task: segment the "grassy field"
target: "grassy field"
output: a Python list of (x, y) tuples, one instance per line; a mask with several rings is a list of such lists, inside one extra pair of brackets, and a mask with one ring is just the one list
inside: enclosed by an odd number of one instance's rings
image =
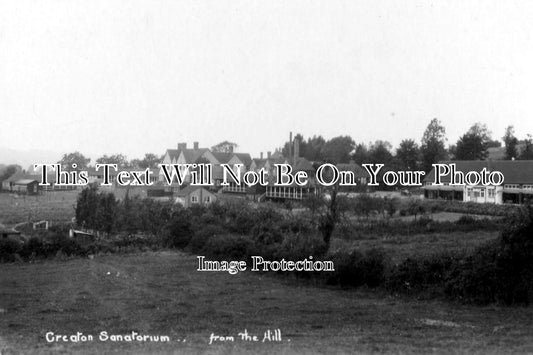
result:
[(5, 193), (0, 193), (0, 223), (8, 225), (30, 221), (49, 220), (56, 222), (69, 222), (75, 214), (74, 209), (79, 191), (74, 190), (72, 191), (61, 191), (47, 192), (40, 195), (32, 195), (28, 196)]
[(491, 240), (496, 239), (499, 235), (498, 231), (489, 232), (487, 231), (475, 231), (471, 232), (435, 233), (407, 235), (387, 236), (377, 236), (373, 235), (355, 240), (348, 241), (336, 238), (332, 240), (331, 251), (353, 249), (361, 251), (377, 248), (383, 249), (387, 255), (391, 257), (392, 262), (397, 263), (402, 261), (409, 257), (434, 255), (441, 252), (462, 253), (472, 251), (477, 247)]
[[(418, 301), (361, 291), (348, 291), (316, 287), (297, 280), (249, 272), (236, 274), (196, 272), (196, 257), (176, 252), (164, 252), (107, 256), (30, 264), (0, 264), (0, 353), (12, 353), (197, 353), (221, 354), (236, 353), (302, 353), (463, 353), (492, 354), (533, 352), (533, 308), (476, 307), (433, 301)], [(134, 331), (142, 334), (165, 335), (171, 339), (170, 343), (106, 342), (97, 341), (101, 330), (113, 334), (125, 334)], [(84, 343), (46, 343), (46, 332), (69, 335), (81, 332), (94, 335), (96, 340)], [(264, 331), (281, 329), (281, 342), (261, 342)], [(236, 337), (234, 342), (208, 344), (211, 334)], [(237, 334), (245, 330), (259, 336), (259, 342), (240, 341)]]

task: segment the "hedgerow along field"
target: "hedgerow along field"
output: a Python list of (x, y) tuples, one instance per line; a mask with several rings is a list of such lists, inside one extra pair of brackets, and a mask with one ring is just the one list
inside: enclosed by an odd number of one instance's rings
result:
[[(94, 354), (98, 353), (143, 354), (151, 353), (172, 354), (204, 353), (215, 354), (281, 353), (285, 354), (346, 353), (466, 353), (479, 354), (532, 353), (533, 347), (533, 308), (464, 305), (453, 303), (392, 296), (368, 290), (342, 290), (337, 288), (319, 287), (299, 279), (277, 277), (271, 274), (244, 272), (238, 274), (198, 272), (196, 257), (177, 251), (163, 251), (121, 255), (101, 255), (93, 259), (77, 258), (65, 261), (52, 260), (43, 262), (0, 265), (0, 305), (2, 309), (0, 327), (0, 349), (5, 353), (65, 353)], [(81, 343), (47, 343), (44, 336), (49, 331), (59, 334), (97, 334), (105, 329), (108, 333), (123, 334), (133, 331), (145, 334), (163, 334), (173, 339), (170, 343), (103, 342)], [(208, 344), (211, 333), (233, 337), (245, 330), (260, 336), (268, 329), (281, 329), (282, 341), (278, 343), (233, 342)], [(176, 341), (185, 338), (185, 343)]]
[[(387, 289), (410, 293), (415, 290), (411, 296), (415, 300), (424, 290), (441, 295), (445, 294), (458, 299), (465, 297), (471, 298), (477, 294), (465, 293), (455, 286), (460, 281), (469, 287), (475, 286), (470, 280), (469, 273), (477, 278), (480, 274), (476, 269), (463, 269), (461, 261), (454, 257), (455, 261), (446, 256), (427, 260), (416, 258), (430, 244), (436, 244), (436, 250), (443, 246), (444, 252), (454, 241), (446, 240), (446, 235), (441, 233), (439, 238), (444, 243), (428, 243), (428, 238), (438, 236), (439, 229), (451, 231), (450, 235), (455, 235), (473, 227), (485, 230), (485, 224), (491, 225), (491, 221), (477, 222), (471, 218), (459, 219), (454, 224), (442, 223), (435, 224), (419, 216), (418, 221), (406, 224), (389, 218), (384, 226), (380, 218), (369, 226), (364, 224), (359, 226), (367, 235), (366, 241), (383, 241), (390, 237), (399, 238), (405, 248), (400, 248), (407, 262), (400, 264), (400, 268), (394, 267), (386, 278), (378, 280), (372, 277), (376, 271), (382, 270), (382, 258), (379, 253), (372, 253), (375, 247), (370, 247), (366, 250), (362, 245), (355, 245), (354, 250), (360, 253), (351, 255), (345, 253), (349, 247), (343, 250), (344, 254), (333, 255), (346, 270), (335, 277), (335, 282), (358, 287), (366, 284), (372, 287), (382, 284)], [(247, 209), (245, 205), (236, 205), (232, 207), (217, 206), (206, 210), (186, 211), (178, 209), (174, 211), (163, 230), (170, 247), (194, 251), (194, 247), (216, 256), (227, 257), (235, 253), (243, 257), (248, 253), (247, 247), (262, 245), (268, 247), (273, 242), (277, 249), (259, 249), (261, 253), (279, 254), (276, 250), (288, 251), (288, 255), (308, 254), (309, 248), (308, 242), (316, 242), (318, 238), (301, 238), (300, 231), (309, 231), (308, 222), (286, 210), (281, 215), (279, 206), (265, 205), (255, 211)], [(149, 201), (133, 200), (126, 203), (116, 204), (117, 208), (120, 212), (113, 228), (118, 231), (122, 228), (133, 230), (160, 228), (138, 214), (144, 208), (155, 217), (165, 219), (168, 215), (156, 205)], [(63, 245), (68, 245), (73, 251), (84, 252), (71, 243), (65, 244), (60, 240), (56, 241), (59, 242), (42, 249), (42, 245), (34, 243), (35, 250), (47, 251), (46, 255), (59, 255), (50, 252)], [(470, 267), (489, 266), (490, 253), (481, 255), (481, 259), (470, 260), (465, 259)], [(424, 324), (457, 327), (456, 322), (427, 318), (420, 321)], [(484, 304), (494, 302), (495, 297), (508, 296), (497, 289), (488, 293), (479, 302)], [(452, 265), (457, 273), (441, 278), (443, 269), (448, 265)], [(514, 292), (511, 297), (521, 297), (507, 299), (505, 303), (513, 303), (529, 297)], [(397, 231), (406, 227), (414, 234), (398, 235)], [(400, 249), (393, 247), (386, 251), (389, 257)], [(354, 235), (343, 236), (336, 238), (346, 242)], [(120, 244), (133, 242), (128, 237), (124, 240), (115, 240)], [(374, 294), (388, 297), (381, 293), (383, 288), (374, 289)], [(281, 229), (273, 228), (273, 221), (281, 222)], [(102, 196), (103, 205), (109, 207), (108, 197)], [(111, 252), (121, 251), (121, 247), (106, 249)], [(135, 243), (145, 243), (147, 239), (135, 239)], [(485, 238), (473, 238), (476, 243), (481, 243)], [(480, 282), (493, 281), (476, 278), (474, 282)], [(158, 250), (163, 246), (156, 241), (155, 245)], [(211, 224), (218, 228), (205, 229)], [(362, 238), (355, 233), (355, 241)], [(512, 291), (523, 292), (519, 288)], [(493, 239), (489, 233), (487, 239)], [(415, 259), (409, 262), (409, 256)], [(116, 239), (112, 235), (107, 238)], [(64, 253), (59, 253), (60, 259)], [(366, 275), (361, 279), (360, 274)]]

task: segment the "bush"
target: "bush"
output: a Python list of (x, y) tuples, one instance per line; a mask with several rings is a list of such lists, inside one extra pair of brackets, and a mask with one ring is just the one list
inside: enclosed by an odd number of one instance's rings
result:
[(17, 241), (7, 238), (0, 238), (0, 262), (11, 262), (16, 260), (15, 254), (19, 253), (21, 247), (21, 243)]
[(523, 210), (510, 220), (498, 241), (487, 245), (477, 250), (460, 263), (455, 265), (446, 284), (446, 292), (449, 297), (468, 300), (480, 303), (498, 302), (508, 304), (528, 304), (533, 302), (533, 209)]
[(283, 241), (274, 256), (275, 258), (280, 259), (284, 258), (287, 260), (302, 260), (312, 255), (315, 259), (326, 254), (326, 246), (320, 233), (315, 232), (313, 233), (300, 234), (290, 233), (285, 236)]
[(163, 239), (166, 246), (172, 248), (185, 248), (189, 243), (193, 235), (190, 213), (185, 209), (179, 208), (174, 211), (170, 219), (163, 232)]
[(357, 251), (352, 251), (351, 253), (341, 252), (332, 255), (331, 258), (335, 266), (335, 272), (327, 277), (328, 284), (338, 284), (343, 287), (357, 287), (365, 285), (369, 287), (377, 287), (383, 282), (386, 268), (386, 258), (384, 252), (378, 249), (372, 249), (363, 254)]
[(206, 255), (216, 260), (243, 260), (248, 257), (255, 254), (256, 248), (254, 242), (248, 237), (231, 234), (225, 234), (223, 235), (215, 235), (208, 239), (203, 249)]
[(228, 233), (226, 229), (222, 226), (214, 224), (205, 225), (195, 232), (189, 243), (190, 250), (194, 253), (198, 253), (202, 251), (207, 243), (208, 240), (213, 237), (219, 235), (223, 235)]
[[(391, 290), (397, 292), (422, 292), (433, 291), (453, 299), (484, 304), (494, 302), (508, 304), (528, 304), (533, 302), (533, 210), (528, 209), (518, 213), (515, 217), (511, 218), (499, 239), (478, 248), (473, 252), (464, 256), (460, 255), (452, 256), (444, 254), (435, 255), (429, 258), (409, 259), (393, 268), (387, 279), (387, 287)], [(460, 223), (469, 224), (471, 220), (465, 219)]]
[(447, 279), (449, 270), (458, 259), (451, 255), (444, 253), (433, 255), (414, 259), (410, 258), (391, 268), (386, 278), (385, 287), (392, 292), (410, 293), (427, 292), (434, 294), (442, 293), (443, 284)]

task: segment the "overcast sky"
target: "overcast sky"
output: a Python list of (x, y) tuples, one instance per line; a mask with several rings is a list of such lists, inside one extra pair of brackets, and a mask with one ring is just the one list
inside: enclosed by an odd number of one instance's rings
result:
[(348, 134), (357, 142), (388, 140), (395, 146), (405, 137), (419, 140), (432, 117), (440, 118), (446, 129), (449, 143), (454, 143), (475, 121), (486, 123), (496, 139), (502, 138), (506, 125), (513, 124), (520, 139), (533, 131), (533, 1), (236, 1), (109, 1), (62, 1), (0, 1), (0, 146), (24, 150), (40, 148), (64, 153), (78, 150), (94, 158), (103, 153), (124, 153), (130, 158), (140, 157), (146, 152), (162, 153), (182, 141), (208, 147), (226, 139), (238, 143), (240, 151), (250, 152), (254, 156), (283, 144), (291, 131), (308, 136), (320, 134), (327, 138)]

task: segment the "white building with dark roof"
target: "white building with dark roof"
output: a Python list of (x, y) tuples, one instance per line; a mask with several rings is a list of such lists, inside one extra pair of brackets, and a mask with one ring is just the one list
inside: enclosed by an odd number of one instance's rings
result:
[(440, 162), (447, 165), (455, 164), (456, 170), (465, 174), (471, 171), (480, 172), (484, 169), (489, 172), (493, 172), (497, 171), (502, 173), (504, 177), (503, 183), (498, 186), (485, 186), (480, 184), (474, 185), (451, 185), (452, 180), (450, 175), (443, 175), (441, 181), (443, 185), (434, 185), (436, 170), (434, 169), (424, 178), (424, 197), (431, 199), (436, 199), (457, 200), (467, 202), (489, 203), (498, 204), (507, 203), (522, 204), (533, 199), (533, 160), (499, 160), (497, 161), (454, 161)]

